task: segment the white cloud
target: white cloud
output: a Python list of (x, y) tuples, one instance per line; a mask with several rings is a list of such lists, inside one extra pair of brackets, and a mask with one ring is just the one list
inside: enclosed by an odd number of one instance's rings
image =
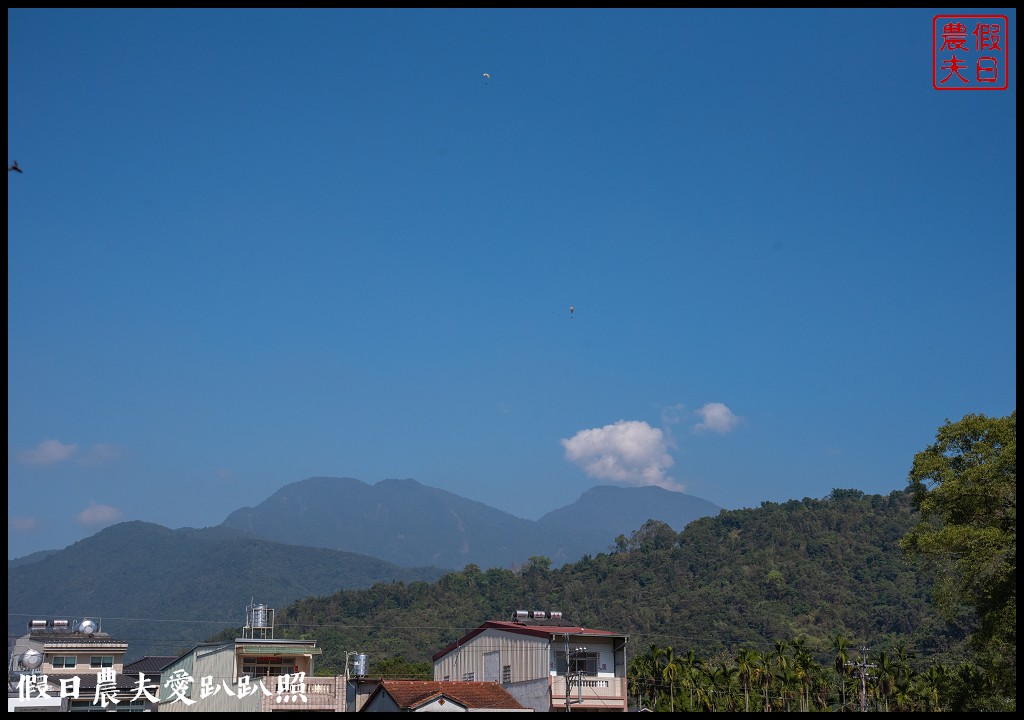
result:
[(39, 526), (38, 519), (35, 517), (11, 517), (9, 521), (10, 528), (16, 531), (28, 533), (38, 530)]
[(702, 417), (702, 422), (694, 426), (694, 431), (702, 431), (707, 430), (723, 434), (732, 431), (741, 422), (742, 418), (736, 415), (725, 405), (721, 403), (708, 403), (695, 412)]
[(634, 486), (656, 486), (675, 491), (682, 491), (683, 487), (665, 473), (675, 462), (669, 453), (670, 441), (661, 429), (653, 428), (645, 422), (621, 420), (613, 424), (580, 431), (570, 439), (561, 439), (566, 459), (578, 465), (591, 477)]
[(24, 451), (19, 454), (20, 462), (27, 465), (49, 465), (69, 460), (77, 451), (79, 447), (75, 444), (64, 444), (56, 440), (49, 439), (42, 442), (33, 449)]
[(90, 506), (81, 512), (76, 517), (77, 521), (81, 524), (88, 527), (96, 527), (109, 525), (118, 521), (122, 516), (122, 512), (118, 509), (111, 506), (100, 504), (93, 502)]

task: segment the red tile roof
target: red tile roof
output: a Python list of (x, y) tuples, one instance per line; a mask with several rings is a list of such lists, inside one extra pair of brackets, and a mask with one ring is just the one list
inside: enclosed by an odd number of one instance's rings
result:
[(438, 698), (447, 698), (469, 709), (526, 709), (497, 682), (447, 681), (449, 682), (418, 680), (382, 680), (374, 695), (385, 690), (402, 710), (419, 707)]

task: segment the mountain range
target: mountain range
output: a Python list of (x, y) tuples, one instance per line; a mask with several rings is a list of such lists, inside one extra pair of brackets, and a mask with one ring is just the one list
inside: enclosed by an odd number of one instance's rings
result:
[(589, 489), (574, 504), (548, 512), (537, 520), (527, 520), (411, 479), (386, 480), (370, 485), (355, 479), (318, 477), (289, 484), (255, 507), (244, 507), (230, 514), (222, 525), (280, 543), (342, 550), (372, 556), (406, 567), (425, 566), (460, 569), (471, 563), (485, 569), (493, 567), (512, 568), (535, 556), (548, 557), (555, 566), (610, 549), (616, 536), (635, 531), (651, 518), (661, 521), (678, 531), (697, 518), (718, 514), (722, 508), (700, 498), (655, 487), (623, 487), (601, 486)]
[(433, 582), (451, 569), (469, 566), (515, 568), (540, 555), (557, 565), (610, 549), (618, 536), (635, 531), (651, 518), (680, 530), (692, 520), (719, 512), (721, 508), (698, 498), (657, 488), (595, 487), (573, 504), (550, 512), (533, 522), (412, 480), (384, 480), (372, 486), (352, 478), (318, 478), (290, 483), (255, 507), (240, 508), (217, 527), (169, 529), (156, 524), (135, 521), (116, 524), (61, 550), (41, 552), (9, 561), (8, 584), (9, 635), (23, 635), (28, 621), (35, 618), (99, 619), (105, 633), (130, 640), (129, 659), (148, 654), (176, 654), (225, 628), (243, 624), (245, 606), (254, 600), (277, 609), (301, 598), (369, 587), (378, 583)]

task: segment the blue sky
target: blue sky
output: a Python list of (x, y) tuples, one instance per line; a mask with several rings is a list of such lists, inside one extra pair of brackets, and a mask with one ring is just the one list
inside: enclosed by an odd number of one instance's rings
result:
[(24, 171), (8, 173), (8, 558), (67, 545), (118, 521), (143, 520), (174, 528), (216, 526), (231, 512), (307, 477), (410, 478), (530, 519), (568, 504), (594, 485), (662, 485), (732, 509), (827, 495), (835, 487), (883, 494), (903, 488), (913, 459), (945, 421), (973, 413), (1002, 417), (1016, 408), (1016, 118), (1014, 9), (963, 11), (1009, 16), (1009, 89), (950, 93), (933, 88), (932, 21), (938, 10), (44, 10), (8, 9), (8, 159)]

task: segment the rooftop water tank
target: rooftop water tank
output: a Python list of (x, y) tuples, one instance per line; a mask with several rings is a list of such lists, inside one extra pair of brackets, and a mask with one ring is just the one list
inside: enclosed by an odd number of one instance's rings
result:
[(43, 659), (42, 653), (34, 649), (29, 649), (22, 654), (20, 660), (21, 667), (30, 670), (38, 668), (41, 664)]

